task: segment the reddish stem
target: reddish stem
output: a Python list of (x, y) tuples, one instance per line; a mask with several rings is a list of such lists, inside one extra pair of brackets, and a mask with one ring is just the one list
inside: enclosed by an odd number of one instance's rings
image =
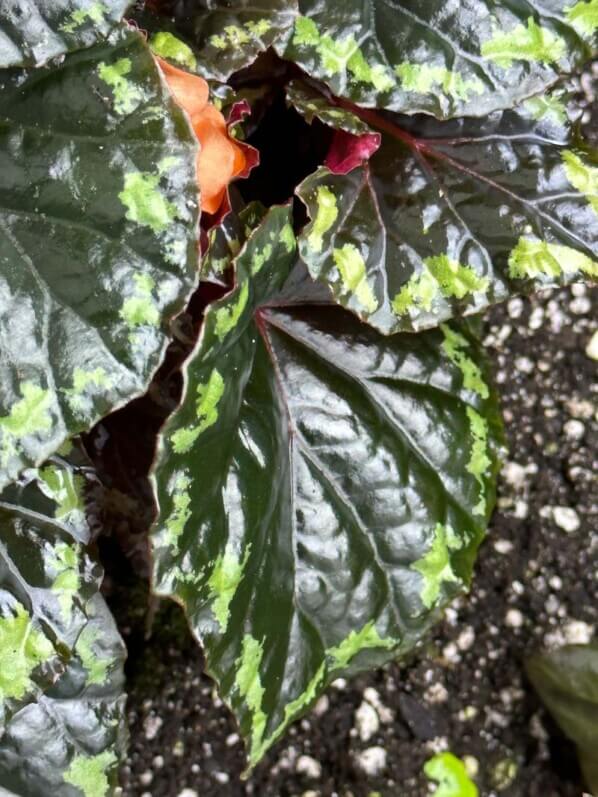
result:
[(394, 123), (379, 114), (377, 111), (360, 107), (342, 98), (334, 98), (334, 103), (340, 107), (348, 111), (373, 127), (387, 133), (403, 143), (413, 150), (426, 152), (430, 149), (426, 142), (411, 135)]

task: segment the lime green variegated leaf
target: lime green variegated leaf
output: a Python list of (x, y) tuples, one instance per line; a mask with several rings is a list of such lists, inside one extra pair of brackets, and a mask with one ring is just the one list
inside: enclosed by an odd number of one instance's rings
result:
[(235, 197), (235, 201), (240, 207), (226, 216), (222, 223), (212, 229), (209, 234), (209, 244), (208, 249), (202, 261), (201, 274), (203, 280), (217, 282), (222, 282), (228, 271), (234, 264), (236, 257), (249, 236), (262, 220), (266, 212), (265, 207), (259, 202), (255, 201), (243, 206), (239, 199)]
[[(172, 16), (164, 18), (165, 25), (160, 18), (151, 19), (151, 15), (144, 14), (139, 19), (154, 32), (152, 45), (156, 51), (185, 68), (198, 72), (206, 78), (224, 82), (235, 72), (251, 64), (259, 55), (275, 44), (283, 48), (289, 40), (297, 14), (297, 0), (242, 0), (232, 3), (221, 0), (179, 0), (174, 6)], [(188, 50), (180, 49), (181, 38)]]
[[(563, 100), (558, 94), (528, 99), (519, 109), (491, 114), (486, 120), (466, 119), (442, 122), (426, 118), (360, 112), (381, 135), (381, 146), (370, 159), (345, 175), (323, 165), (296, 189), (312, 218), (299, 239), (300, 254), (313, 276), (329, 285), (336, 300), (383, 333), (427, 328), (452, 317), (481, 310), (512, 295), (541, 287), (598, 278), (598, 155), (572, 134)], [(344, 158), (352, 145), (340, 124), (326, 162), (338, 161), (337, 148)]]
[(130, 4), (130, 0), (50, 0), (0, 0), (0, 68), (19, 66), (38, 66), (65, 53), (87, 47), (106, 37), (119, 21)]
[(370, 127), (353, 113), (341, 107), (335, 107), (321, 94), (300, 81), (292, 81), (285, 87), (287, 103), (300, 113), (308, 123), (312, 124), (314, 119), (318, 119), (325, 124), (337, 130), (343, 130), (355, 136), (371, 133)]
[(509, 107), (551, 85), (559, 75), (583, 64), (596, 51), (598, 24), (598, 0), (552, 0), (539, 4), (527, 0), (516, 4), (474, 0), (452, 3), (441, 0), (429, 0), (424, 3), (415, 0), (323, 2), (319, 0), (299, 0), (299, 11), (292, 37), (287, 45), (280, 42), (274, 44), (284, 58), (294, 61), (309, 74), (326, 82), (334, 94), (366, 107), (377, 107), (408, 114), (423, 112), (442, 118), (462, 116), (483, 116), (495, 110)]
[[(307, 709), (333, 678), (382, 663), (411, 649), (446, 601), (465, 587), (492, 506), (500, 425), (495, 394), (489, 386), (479, 346), (467, 331), (451, 327), (420, 335), (382, 336), (341, 308), (313, 301), (302, 276), (288, 278), (296, 256), (289, 208), (274, 207), (248, 239), (235, 260), (236, 287), (207, 310), (198, 344), (186, 365), (183, 403), (165, 427), (154, 477), (161, 511), (152, 539), (155, 560), (154, 583), (157, 593), (175, 596), (185, 607), (193, 630), (206, 650), (208, 668), (239, 720), (253, 766), (296, 716)], [(295, 282), (290, 300), (282, 289), (289, 278)]]
[(90, 428), (97, 419), (145, 389), (162, 356), (168, 337), (168, 320), (181, 310), (196, 281), (198, 204), (195, 171), (196, 143), (185, 116), (173, 103), (141, 35), (119, 30), (106, 42), (71, 55), (52, 70), (5, 70), (0, 73), (0, 351), (0, 488), (26, 465), (41, 463), (73, 433)]
[(110, 613), (99, 591), (102, 571), (88, 553), (89, 529), (85, 518), (84, 493), (90, 475), (87, 469), (56, 456), (38, 470), (29, 469), (0, 496), (0, 791), (31, 797), (74, 797), (108, 797), (116, 784), (117, 766), (125, 745), (124, 647)]

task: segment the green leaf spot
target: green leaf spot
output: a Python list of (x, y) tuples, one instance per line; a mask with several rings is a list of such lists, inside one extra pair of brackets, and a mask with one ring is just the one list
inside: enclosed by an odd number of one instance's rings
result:
[(245, 27), (249, 30), (252, 35), (256, 37), (260, 37), (266, 34), (271, 28), (271, 24), (265, 19), (263, 19), (256, 21), (249, 21), (245, 23)]
[(168, 545), (170, 545), (175, 553), (178, 551), (178, 541), (184, 530), (185, 525), (191, 515), (191, 497), (189, 492), (192, 482), (189, 476), (184, 472), (177, 472), (172, 480), (172, 486), (170, 490), (173, 502), (173, 509), (166, 521), (166, 540)]
[(1, 457), (4, 467), (16, 450), (16, 443), (26, 436), (48, 431), (52, 428), (52, 420), (48, 410), (53, 397), (51, 392), (27, 380), (20, 387), (22, 398), (13, 405), (9, 414), (4, 417), (0, 417), (0, 428), (2, 432), (2, 440)]
[(100, 657), (94, 649), (94, 644), (98, 638), (97, 630), (90, 626), (86, 626), (82, 631), (76, 643), (75, 650), (80, 659), (83, 666), (88, 673), (86, 681), (87, 685), (102, 684), (106, 682), (108, 669), (112, 662), (110, 659), (104, 659)]
[(247, 21), (243, 26), (233, 25), (225, 26), (222, 34), (217, 34), (210, 37), (209, 43), (216, 48), (221, 50), (229, 48), (237, 48), (249, 43), (254, 39), (258, 39), (265, 35), (272, 27), (270, 23), (265, 19), (254, 21)]
[(110, 789), (107, 773), (108, 769), (117, 763), (116, 755), (110, 751), (106, 751), (95, 756), (76, 755), (63, 776), (65, 782), (79, 789), (85, 797), (106, 797)]
[(465, 388), (475, 393), (486, 400), (489, 396), (489, 389), (482, 376), (480, 368), (468, 354), (467, 351), (470, 347), (468, 340), (462, 335), (445, 324), (441, 324), (441, 329), (444, 336), (443, 349), (451, 361), (459, 368), (463, 375), (463, 383)]
[(476, 785), (472, 782), (462, 761), (450, 752), (444, 752), (436, 755), (427, 761), (424, 767), (424, 772), (428, 778), (439, 783), (434, 793), (434, 797), (478, 797), (478, 790)]
[(160, 176), (142, 172), (134, 172), (125, 175), (124, 189), (118, 195), (120, 200), (127, 209), (126, 218), (143, 226), (148, 226), (156, 233), (163, 232), (177, 216), (177, 208), (165, 198), (158, 187)]
[(563, 158), (564, 166), (568, 181), (579, 191), (586, 197), (594, 212), (598, 215), (598, 168), (589, 166), (576, 154), (570, 150), (563, 151)]
[(160, 322), (160, 313), (152, 294), (152, 292), (155, 287), (155, 283), (152, 277), (146, 274), (137, 273), (132, 276), (135, 284), (135, 295), (130, 297), (125, 300), (120, 312), (121, 317), (131, 329), (145, 325), (157, 326)]
[(509, 259), (509, 276), (514, 279), (534, 279), (540, 276), (557, 279), (563, 274), (583, 273), (591, 277), (598, 277), (598, 262), (592, 260), (584, 254), (572, 248), (543, 241), (522, 237), (511, 253)]
[(223, 634), (227, 629), (230, 612), (229, 607), (236, 591), (243, 577), (244, 569), (250, 553), (250, 545), (246, 550), (242, 561), (229, 543), (223, 554), (219, 555), (214, 564), (213, 570), (208, 581), (208, 585), (210, 589), (210, 595), (214, 600), (212, 610)]
[(317, 201), (317, 210), (316, 217), (311, 230), (307, 239), (309, 247), (315, 252), (320, 253), (323, 247), (323, 237), (333, 226), (338, 216), (337, 198), (328, 186), (319, 186), (317, 190), (316, 203)]
[(56, 503), (55, 517), (62, 520), (71, 518), (75, 512), (79, 518), (84, 512), (83, 490), (85, 482), (84, 478), (79, 474), (74, 473), (69, 469), (50, 464), (39, 471), (40, 489), (52, 500)]
[(268, 738), (262, 741), (258, 748), (252, 748), (250, 763), (253, 765), (258, 762), (262, 757), (267, 749), (273, 745), (280, 737), (293, 719), (315, 700), (318, 695), (318, 689), (326, 673), (326, 663), (323, 662), (314, 676), (310, 681), (304, 692), (295, 699), (286, 705), (284, 711), (284, 719)]
[(282, 228), (280, 232), (279, 239), (289, 254), (295, 250), (296, 246), (296, 240), (295, 235), (293, 229), (289, 223), (286, 223)]
[(413, 275), (391, 302), (396, 315), (403, 315), (410, 310), (417, 310), (421, 308), (427, 311), (431, 310), (434, 299), (440, 294), (446, 298), (453, 297), (462, 299), (469, 294), (482, 293), (487, 290), (489, 283), (487, 278), (479, 276), (472, 267), (463, 265), (445, 255), (427, 257), (423, 262), (424, 266), (420, 274)]
[(251, 274), (254, 275), (259, 272), (272, 255), (273, 249), (271, 244), (266, 244), (261, 252), (255, 252), (252, 259), (251, 268)]
[(474, 515), (484, 515), (486, 511), (485, 486), (484, 476), (492, 463), (488, 455), (488, 426), (486, 420), (469, 405), (466, 409), (470, 427), (470, 432), (472, 439), (472, 444), (470, 458), (466, 467), (467, 471), (475, 477), (481, 486), (479, 503), (471, 510)]
[(165, 59), (175, 61), (190, 70), (195, 70), (197, 65), (196, 57), (190, 47), (171, 33), (166, 31), (162, 31), (155, 34), (150, 40), (149, 44), (153, 53)]
[(560, 124), (566, 124), (568, 117), (566, 106), (561, 97), (556, 95), (540, 95), (526, 100), (523, 106), (533, 118), (540, 121), (550, 117)]
[(430, 546), (426, 554), (411, 565), (411, 569), (420, 573), (423, 578), (423, 587), (420, 594), (423, 605), (429, 610), (437, 603), (440, 596), (442, 585), (448, 582), (458, 583), (460, 580), (453, 570), (450, 555), (450, 551), (459, 549), (463, 544), (450, 525), (445, 526), (438, 523), (434, 530)]
[(261, 746), (267, 720), (266, 715), (261, 707), (265, 690), (262, 684), (259, 670), (263, 655), (263, 645), (247, 633), (243, 638), (241, 655), (236, 663), (237, 669), (235, 683), (241, 696), (245, 701), (252, 715), (250, 762), (255, 763), (262, 753)]
[(130, 58), (121, 58), (113, 64), (109, 65), (103, 62), (99, 63), (98, 72), (100, 77), (112, 90), (114, 98), (114, 108), (117, 113), (121, 115), (127, 115), (133, 112), (144, 98), (142, 90), (125, 77), (132, 70), (132, 64)]
[(93, 387), (102, 388), (107, 391), (112, 387), (112, 381), (103, 368), (99, 367), (91, 371), (89, 371), (76, 367), (73, 373), (73, 387), (69, 389), (65, 388), (63, 391), (67, 397), (68, 402), (73, 412), (80, 412), (84, 411), (86, 402), (86, 395), (89, 387)]
[(76, 544), (72, 545), (62, 542), (55, 545), (50, 555), (48, 565), (57, 573), (50, 589), (57, 596), (62, 613), (66, 620), (70, 620), (74, 599), (81, 586), (79, 571), (79, 549)]
[(378, 307), (378, 303), (367, 280), (366, 267), (365, 262), (357, 247), (351, 244), (345, 244), (342, 248), (333, 250), (333, 259), (339, 271), (345, 289), (354, 295), (359, 302), (369, 313), (373, 313)]
[(231, 330), (235, 328), (247, 304), (249, 292), (249, 284), (246, 280), (239, 290), (235, 301), (231, 300), (228, 304), (218, 309), (215, 314), (215, 334), (221, 342)]
[(427, 94), (433, 90), (439, 88), (448, 96), (465, 101), (469, 99), (469, 93), (480, 95), (484, 93), (484, 87), (481, 81), (476, 79), (467, 80), (457, 71), (447, 69), (443, 67), (405, 62), (394, 68), (402, 83), (402, 88), (406, 91)]
[(70, 34), (74, 33), (76, 29), (82, 26), (88, 21), (97, 25), (102, 25), (105, 21), (105, 17), (109, 13), (107, 8), (102, 2), (94, 2), (87, 8), (77, 9), (71, 13), (68, 23), (62, 25), (60, 29), (65, 33)]
[(54, 648), (48, 639), (39, 631), (33, 627), (32, 619), (26, 609), (18, 601), (13, 607), (14, 615), (0, 618), (0, 701), (10, 698), (20, 699), (34, 687), (30, 677), (34, 669), (40, 664), (50, 659), (54, 653)]
[(210, 375), (207, 384), (198, 384), (197, 389), (197, 396), (196, 411), (199, 422), (198, 424), (179, 429), (171, 437), (174, 453), (186, 453), (191, 449), (201, 433), (213, 425), (218, 420), (218, 405), (224, 393), (224, 380), (215, 368)]
[(483, 57), (493, 60), (502, 68), (509, 68), (516, 60), (548, 64), (555, 63), (565, 56), (567, 51), (567, 45), (563, 39), (549, 30), (540, 26), (530, 17), (527, 22), (527, 28), (521, 24), (509, 32), (496, 32), (490, 40), (482, 44), (481, 52)]
[(358, 82), (368, 83), (373, 85), (376, 90), (381, 92), (391, 90), (395, 84), (395, 81), (385, 66), (381, 64), (370, 65), (367, 61), (360, 48), (357, 48), (347, 63), (348, 68)]
[(295, 22), (295, 27), (293, 41), (294, 44), (300, 46), (316, 46), (319, 42), (320, 36), (318, 28), (315, 21), (305, 16), (298, 16)]
[(327, 650), (327, 656), (332, 659), (332, 669), (344, 668), (361, 650), (372, 648), (376, 648), (391, 649), (399, 644), (399, 640), (392, 638), (381, 638), (372, 619), (362, 629), (357, 632), (353, 630), (349, 634), (339, 645)]
[[(309, 683), (303, 693), (298, 697), (285, 706), (284, 719), (280, 732), (284, 729), (291, 720), (307, 706), (309, 706), (316, 698), (318, 694), (318, 689), (324, 677), (326, 670), (326, 662), (324, 661)], [(273, 737), (279, 735), (276, 731), (269, 741), (269, 745), (275, 740)]]
[(580, 35), (586, 37), (591, 37), (598, 29), (598, 0), (590, 0), (587, 2), (579, 2), (567, 10), (566, 15), (569, 22)]
[(352, 34), (342, 39), (333, 37), (328, 34), (322, 36), (315, 22), (307, 17), (300, 16), (296, 19), (293, 44), (300, 46), (313, 46), (319, 54), (323, 71), (330, 76), (340, 73), (349, 72), (357, 82), (371, 83), (378, 91), (388, 91), (394, 86), (395, 82), (391, 74), (383, 64), (369, 64)]

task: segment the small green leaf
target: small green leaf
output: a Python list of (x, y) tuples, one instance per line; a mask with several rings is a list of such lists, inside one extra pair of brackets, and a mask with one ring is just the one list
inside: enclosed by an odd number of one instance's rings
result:
[(359, 135), (370, 132), (368, 125), (351, 112), (343, 108), (331, 106), (322, 95), (300, 81), (292, 81), (285, 87), (287, 103), (292, 106), (311, 124), (315, 118), (336, 129), (340, 129), (355, 135)]
[(478, 797), (479, 792), (476, 785), (472, 782), (462, 761), (450, 752), (444, 752), (436, 755), (427, 761), (424, 767), (424, 771), (428, 778), (439, 784), (433, 792), (436, 797)]

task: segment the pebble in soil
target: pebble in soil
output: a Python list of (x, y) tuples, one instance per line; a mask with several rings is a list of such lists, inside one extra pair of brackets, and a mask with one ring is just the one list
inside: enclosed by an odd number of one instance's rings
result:
[(142, 587), (114, 589), (111, 602), (131, 651), (128, 665), (131, 744), (122, 779), (125, 797), (244, 797), (251, 794), (261, 797), (366, 797), (378, 791), (384, 797), (427, 797), (430, 786), (421, 769), (431, 754), (448, 749), (461, 756), (475, 776), (483, 797), (579, 797), (582, 791), (574, 750), (552, 723), (525, 679), (522, 661), (539, 646), (588, 641), (598, 626), (598, 557), (596, 473), (596, 362), (589, 344), (596, 330), (591, 313), (598, 291), (575, 285), (568, 290), (548, 291), (529, 300), (516, 298), (487, 314), (485, 342), (495, 365), (495, 377), (501, 393), (510, 449), (501, 474), (497, 510), (478, 560), (471, 595), (454, 602), (429, 640), (409, 660), (346, 682), (338, 679), (307, 717), (297, 722), (244, 784), (239, 778), (244, 763), (242, 744), (232, 719), (202, 668), (201, 656), (176, 605), (164, 604), (157, 614), (151, 639), (145, 639), (145, 595)]

